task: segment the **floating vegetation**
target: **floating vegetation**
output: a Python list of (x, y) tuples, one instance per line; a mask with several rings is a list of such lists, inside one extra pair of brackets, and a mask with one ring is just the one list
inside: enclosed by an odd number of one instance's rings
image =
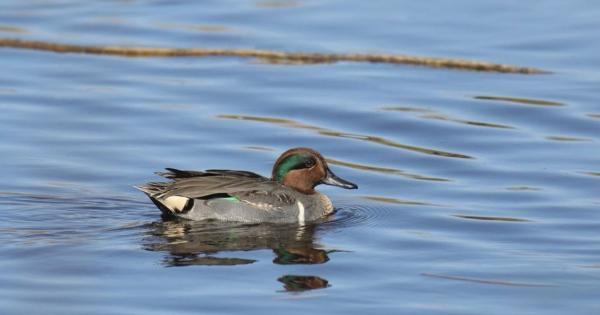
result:
[(59, 53), (75, 53), (129, 57), (209, 57), (213, 56), (253, 58), (280, 63), (290, 62), (297, 63), (308, 63), (361, 62), (416, 65), (441, 68), (506, 73), (535, 74), (543, 74), (549, 72), (540, 69), (460, 59), (438, 58), (390, 54), (313, 53), (289, 52), (269, 50), (247, 49), (188, 48), (162, 48), (132, 47), (104, 46), (93, 46), (55, 43), (54, 42), (23, 40), (19, 39), (0, 38), (0, 47), (4, 47), (48, 51)]

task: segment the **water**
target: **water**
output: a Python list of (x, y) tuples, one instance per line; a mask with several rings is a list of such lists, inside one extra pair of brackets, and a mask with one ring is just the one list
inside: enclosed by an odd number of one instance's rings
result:
[[(71, 44), (170, 47), (251, 48), (323, 52), (378, 52), (475, 59), (542, 68), (553, 74), (533, 76), (436, 69), (422, 67), (342, 62), (333, 64), (289, 65), (239, 58), (125, 58), (0, 48), (0, 174), (0, 309), (2, 314), (160, 314), (237, 313), (420, 314), (597, 314), (600, 277), (600, 106), (599, 3), (588, 1), (462, 1), (423, 3), (400, 1), (206, 1), (202, 3), (175, 1), (4, 1), (0, 6), (0, 37), (52, 41)], [(356, 192), (322, 186), (339, 211), (325, 222), (304, 227), (168, 221), (161, 218), (158, 210), (133, 185), (157, 179), (151, 172), (167, 167), (190, 169), (224, 168), (252, 170), (267, 175), (278, 153), (295, 146), (311, 146), (327, 156), (335, 173), (360, 185)]]

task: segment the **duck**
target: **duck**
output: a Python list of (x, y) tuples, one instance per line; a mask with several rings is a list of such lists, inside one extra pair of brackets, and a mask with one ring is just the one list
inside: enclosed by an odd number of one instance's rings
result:
[(293, 223), (304, 224), (331, 215), (335, 210), (329, 197), (315, 190), (316, 185), (324, 184), (349, 189), (358, 189), (357, 185), (339, 177), (332, 172), (323, 156), (314, 149), (303, 147), (296, 147), (283, 152), (275, 162), (272, 169), (271, 177), (265, 177), (253, 172), (240, 170), (211, 169), (203, 171), (181, 170), (167, 167), (164, 172), (154, 173), (170, 180), (166, 182), (152, 182), (135, 187), (146, 194), (155, 205), (166, 215), (195, 221), (210, 220), (250, 223)]

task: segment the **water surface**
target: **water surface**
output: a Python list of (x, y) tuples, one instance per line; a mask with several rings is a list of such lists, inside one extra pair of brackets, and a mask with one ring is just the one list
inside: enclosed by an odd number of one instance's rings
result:
[[(600, 267), (600, 114), (599, 3), (586, 1), (547, 1), (540, 3), (462, 1), (426, 3), (402, 1), (252, 1), (236, 2), (110, 1), (92, 2), (66, 1), (4, 1), (0, 6), (0, 37), (78, 44), (169, 47), (249, 48), (330, 53), (376, 52), (473, 59), (541, 68), (553, 73), (533, 76), (350, 62), (303, 65), (277, 64), (245, 58), (132, 58), (57, 53), (0, 48), (0, 174), (0, 308), (3, 314), (160, 314), (237, 313), (420, 314), (597, 314)], [(357, 191), (321, 187), (336, 203), (336, 215), (309, 226), (221, 224), (167, 220), (133, 185), (158, 179), (151, 172), (167, 167), (190, 169), (229, 168), (269, 174), (274, 160), (282, 151), (295, 146), (311, 146), (326, 155), (335, 173), (360, 185)]]

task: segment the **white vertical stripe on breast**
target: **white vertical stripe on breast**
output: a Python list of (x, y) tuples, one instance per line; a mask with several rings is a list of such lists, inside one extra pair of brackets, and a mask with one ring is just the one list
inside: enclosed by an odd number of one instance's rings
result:
[(303, 225), (305, 221), (305, 209), (303, 204), (299, 201), (297, 201), (298, 211), (298, 220), (299, 224)]

